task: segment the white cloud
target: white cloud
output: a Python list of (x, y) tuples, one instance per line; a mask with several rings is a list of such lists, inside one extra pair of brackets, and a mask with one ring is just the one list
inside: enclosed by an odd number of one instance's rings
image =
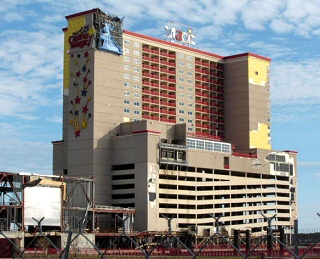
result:
[(20, 13), (14, 12), (9, 12), (11, 13), (7, 13), (2, 16), (2, 19), (7, 22), (19, 21), (23, 21), (24, 19), (24, 18)]
[(0, 171), (16, 172), (25, 171), (36, 173), (49, 174), (52, 172), (51, 163), (52, 146), (50, 142), (45, 142), (45, 143), (38, 141), (37, 142), (28, 140), (25, 139), (25, 135), (28, 130), (29, 126), (22, 124), (16, 124), (2, 123), (0, 126), (0, 136), (1, 140), (0, 159)]
[(261, 30), (265, 29), (265, 25), (271, 21), (273, 19), (278, 16), (285, 5), (285, 1), (272, 0), (266, 1), (258, 0), (255, 0), (251, 1), (243, 8), (242, 13), (242, 18), (246, 28), (251, 29)]
[(272, 21), (271, 22), (270, 27), (277, 33), (289, 33), (293, 31), (295, 26), (286, 21), (280, 19), (276, 19)]
[(299, 161), (299, 166), (302, 167), (315, 167), (320, 169), (320, 162), (311, 162), (303, 161)]
[(0, 33), (0, 37), (4, 40), (0, 42), (0, 73), (1, 81), (0, 88), (1, 92), (0, 94), (2, 101), (0, 104), (0, 114), (4, 116), (16, 116), (27, 119), (33, 119), (36, 117), (32, 113), (36, 111), (39, 107), (50, 105), (55, 102), (51, 98), (57, 98), (57, 94), (47, 96), (51, 91), (61, 87), (62, 69), (62, 36), (58, 34), (51, 34), (38, 32), (18, 31), (5, 31)]
[(302, 105), (302, 104), (297, 105), (293, 102), (290, 102), (287, 97), (283, 93), (283, 99), (284, 103), (278, 102), (273, 102), (273, 100), (271, 97), (272, 109), (272, 123), (286, 124), (291, 123), (299, 123), (307, 121), (320, 121), (320, 105), (310, 105), (307, 103)]
[(214, 13), (213, 11), (213, 15), (212, 13), (214, 24), (218, 26), (223, 26), (235, 24), (238, 21), (240, 12), (244, 7), (247, 4), (248, 0), (241, 0), (237, 1), (229, 0), (219, 0), (215, 2), (217, 3), (213, 6)]
[(296, 62), (275, 62), (272, 64), (271, 75), (271, 84), (272, 90), (271, 95), (273, 104), (282, 106), (287, 105), (293, 105), (297, 106), (302, 105), (314, 105), (320, 103), (320, 76), (319, 59), (310, 59), (308, 60), (299, 60)]
[(259, 53), (259, 54), (267, 56), (271, 58), (271, 59), (278, 58), (291, 55), (295, 53), (294, 52), (290, 47), (286, 47), (285, 44), (271, 44), (264, 41), (256, 41), (247, 45), (249, 48), (253, 48), (255, 53)]

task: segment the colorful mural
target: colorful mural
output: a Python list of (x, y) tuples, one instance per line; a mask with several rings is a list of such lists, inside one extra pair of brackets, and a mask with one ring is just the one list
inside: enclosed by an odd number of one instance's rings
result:
[[(91, 59), (87, 50), (81, 58), (81, 53), (75, 54), (71, 54), (71, 60), (74, 64), (74, 71), (70, 73), (73, 80), (74, 92), (75, 93), (74, 98), (70, 100), (71, 107), (70, 114), (72, 115), (72, 119), (70, 121), (70, 125), (73, 125), (75, 137), (79, 137), (82, 129), (86, 129), (88, 124), (88, 120), (91, 118), (92, 114), (90, 113), (89, 104), (92, 100), (88, 93), (88, 89), (91, 85), (92, 81), (90, 79), (91, 74), (90, 73), (90, 69), (87, 69), (87, 66)], [(82, 64), (78, 63), (81, 61), (85, 62)]]
[(110, 24), (106, 24), (102, 29), (100, 35), (101, 45), (100, 49), (115, 52), (119, 54), (122, 54), (122, 50), (120, 46), (118, 46), (113, 37), (111, 34), (111, 30), (113, 30), (113, 29)]
[[(64, 95), (69, 96), (70, 104), (70, 117), (69, 122), (73, 129), (75, 137), (80, 137), (81, 131), (87, 128), (88, 122), (92, 116), (92, 111), (90, 111), (90, 105), (92, 98), (88, 93), (89, 87), (93, 87), (92, 83), (93, 71), (88, 70), (88, 64), (92, 61), (88, 49), (96, 48), (97, 49), (110, 52), (121, 55), (123, 50), (122, 47), (123, 37), (122, 24), (123, 20), (117, 16), (106, 15), (102, 12), (84, 13), (79, 17), (70, 17), (68, 20), (68, 28), (64, 29), (65, 37), (65, 50), (64, 71), (70, 71), (64, 75)], [(91, 19), (86, 19), (87, 15), (91, 15)], [(72, 86), (74, 91), (70, 91)]]

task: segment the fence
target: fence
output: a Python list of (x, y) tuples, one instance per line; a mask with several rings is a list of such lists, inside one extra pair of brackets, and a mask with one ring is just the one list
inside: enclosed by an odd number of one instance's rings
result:
[(86, 219), (77, 220), (78, 224), (78, 231), (65, 233), (66, 239), (64, 240), (60, 237), (60, 243), (57, 237), (53, 237), (43, 232), (41, 223), (44, 218), (39, 220), (33, 218), (37, 224), (37, 231), (32, 237), (24, 238), (23, 245), (21, 243), (21, 238), (8, 235), (0, 228), (0, 258), (59, 258), (63, 259), (72, 258), (127, 258), (132, 257), (148, 259), (152, 257), (162, 258), (163, 257), (179, 257), (192, 258), (215, 257), (260, 258), (272, 257), (281, 258), (311, 258), (320, 257), (320, 233), (315, 234), (313, 242), (303, 246), (298, 246), (298, 239), (293, 240), (294, 245), (292, 246), (286, 244), (281, 233), (279, 237), (271, 227), (271, 223), (275, 216), (268, 218), (264, 216), (268, 223), (268, 230), (266, 235), (250, 240), (247, 235), (243, 243), (239, 237), (239, 233), (235, 231), (233, 239), (228, 238), (220, 231), (219, 222), (220, 217), (215, 219), (216, 232), (197, 243), (197, 239), (193, 236), (182, 236), (172, 231), (171, 224), (172, 218), (165, 217), (168, 223), (168, 231), (159, 234), (141, 235), (138, 234), (134, 236), (128, 234), (125, 228), (125, 222), (128, 218), (124, 219), (116, 214), (119, 221), (122, 221), (123, 228), (121, 233), (114, 233), (113, 239), (93, 239), (94, 233), (90, 236), (84, 232), (83, 223)]

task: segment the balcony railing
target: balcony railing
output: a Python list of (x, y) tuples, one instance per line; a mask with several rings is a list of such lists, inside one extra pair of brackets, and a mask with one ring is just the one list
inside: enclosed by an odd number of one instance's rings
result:
[(166, 106), (175, 107), (176, 106), (175, 103), (168, 102), (164, 101), (160, 101), (160, 104)]
[(143, 110), (155, 112), (159, 112), (159, 108), (153, 108), (145, 106), (143, 106)]
[(175, 119), (161, 118), (160, 117), (160, 121), (172, 123), (175, 123)]
[(243, 153), (233, 152), (232, 154), (233, 156), (237, 156), (247, 158), (257, 158), (257, 154), (253, 154)]

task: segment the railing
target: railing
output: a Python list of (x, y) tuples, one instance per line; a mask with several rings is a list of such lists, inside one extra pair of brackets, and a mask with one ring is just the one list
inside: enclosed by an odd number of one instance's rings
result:
[(235, 156), (247, 158), (257, 158), (257, 154), (242, 153), (237, 152), (233, 152), (232, 155)]
[[(78, 224), (78, 230), (73, 232), (69, 231), (65, 242), (54, 242), (43, 232), (41, 223), (44, 217), (40, 220), (34, 219), (38, 226), (38, 232), (33, 233), (33, 238), (25, 239), (22, 246), (18, 238), (9, 238), (0, 227), (0, 258), (58, 258), (62, 259), (75, 258), (99, 258), (104, 259), (114, 257), (129, 258), (136, 257), (149, 259), (152, 257), (164, 258), (171, 257), (182, 258), (180, 257), (191, 258), (225, 257), (230, 258), (236, 257), (245, 259), (252, 258), (292, 258), (296, 259), (309, 258), (320, 258), (320, 239), (319, 234), (304, 247), (299, 246), (298, 233), (293, 233), (293, 245), (286, 242), (283, 236), (277, 236), (272, 227), (272, 222), (276, 217), (275, 213), (271, 218), (261, 213), (262, 218), (267, 224), (266, 231), (255, 238), (250, 238), (250, 230), (246, 231), (246, 236), (241, 238), (238, 231), (235, 227), (233, 235), (228, 233), (220, 223), (221, 216), (216, 217), (212, 214), (214, 228), (206, 236), (202, 236), (201, 242), (197, 243), (197, 235), (186, 235), (181, 239), (181, 233), (173, 232), (171, 221), (175, 218), (161, 215), (167, 222), (167, 229), (156, 234), (147, 232), (149, 231), (132, 234), (126, 228), (129, 216), (125, 217), (115, 214), (115, 218), (123, 226), (122, 232), (116, 233), (111, 233), (110, 238), (98, 243), (88, 238), (85, 232), (85, 223), (88, 215), (85, 213), (82, 219), (73, 218)], [(284, 231), (283, 227), (278, 230)]]

